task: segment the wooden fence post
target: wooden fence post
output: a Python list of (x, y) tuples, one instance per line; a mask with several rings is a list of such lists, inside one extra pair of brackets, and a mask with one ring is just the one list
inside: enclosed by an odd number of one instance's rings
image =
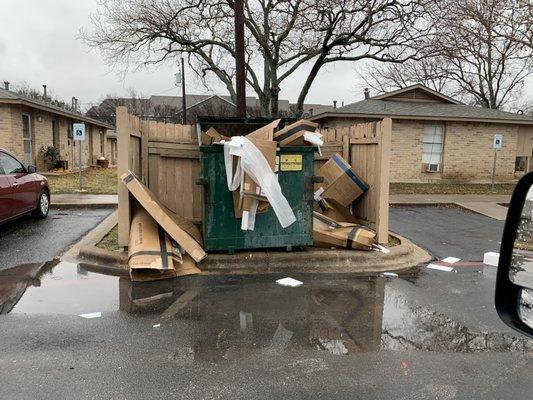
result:
[(375, 165), (376, 171), (375, 177), (378, 184), (375, 188), (376, 192), (376, 203), (374, 208), (376, 213), (375, 217), (376, 231), (376, 240), (381, 244), (388, 244), (389, 214), (389, 186), (390, 164), (391, 139), (392, 131), (392, 120), (389, 118), (384, 118), (378, 126), (379, 128), (379, 142)]
[(118, 242), (119, 246), (127, 246), (129, 241), (130, 221), (130, 209), (129, 192), (127, 188), (121, 181), (121, 175), (127, 172), (130, 168), (129, 164), (130, 160), (130, 122), (127, 107), (123, 106), (118, 106), (116, 110), (117, 149), (118, 153), (117, 169), (118, 189)]

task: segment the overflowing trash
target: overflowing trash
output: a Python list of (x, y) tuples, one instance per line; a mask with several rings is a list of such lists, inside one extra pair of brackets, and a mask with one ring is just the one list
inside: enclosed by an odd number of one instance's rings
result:
[[(229, 136), (219, 133), (213, 126), (199, 136), (199, 143), (203, 149), (218, 149), (219, 157), (214, 165), (223, 173), (225, 188), (216, 187), (216, 191), (224, 190), (231, 208), (232, 224), (238, 223), (248, 246), (228, 245), (219, 249), (224, 250), (267, 247), (264, 242), (266, 235), (283, 236), (284, 230), (307, 218), (307, 225), (302, 225), (307, 234), (312, 233), (305, 245), (327, 248), (388, 252), (387, 248), (375, 243), (376, 234), (361, 223), (350, 211), (353, 202), (368, 191), (369, 186), (339, 154), (334, 154), (313, 174), (313, 151), (320, 152), (324, 142), (321, 134), (317, 132), (318, 124), (301, 119), (278, 130), (281, 120), (277, 119), (244, 136)], [(135, 174), (128, 172), (120, 178), (134, 200), (131, 210), (131, 222), (128, 253), (128, 267), (132, 281), (151, 281), (201, 273), (197, 265), (207, 256), (206, 250), (213, 251), (205, 232), (212, 233), (209, 227), (203, 226), (204, 237), (194, 224), (167, 209)], [(280, 173), (298, 172), (294, 186), (282, 187), (280, 183)], [(290, 277), (275, 281), (279, 284), (295, 287), (303, 283)], [(295, 197), (306, 207), (294, 205), (294, 196), (290, 196), (297, 186), (303, 193)], [(272, 224), (276, 219), (279, 224), (266, 234), (264, 224)], [(279, 242), (289, 250), (293, 245), (302, 246), (298, 242)], [(216, 228), (224, 232), (224, 219), (217, 220)], [(204, 174), (202, 185), (206, 185), (212, 175)], [(257, 216), (268, 212), (276, 218), (270, 219)], [(214, 208), (214, 212), (227, 212), (226, 206)], [(289, 230), (290, 234), (285, 234), (287, 238), (302, 236)], [(303, 159), (304, 152), (311, 157), (306, 165)], [(313, 197), (306, 198), (304, 187)], [(288, 147), (294, 147), (290, 151), (282, 150)]]

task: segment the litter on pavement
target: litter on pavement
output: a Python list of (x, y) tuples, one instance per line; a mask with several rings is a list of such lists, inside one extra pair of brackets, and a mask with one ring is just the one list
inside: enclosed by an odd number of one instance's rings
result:
[(437, 270), (448, 272), (450, 272), (454, 271), (454, 269), (453, 267), (437, 265), (438, 264), (432, 264), (432, 263), (427, 265), (427, 268)]
[(499, 261), (499, 253), (493, 252), (487, 252), (484, 254), (483, 263), (487, 265), (496, 266), (497, 268)]
[(381, 252), (385, 254), (389, 254), (390, 252), (390, 250), (383, 246), (378, 244), (373, 244), (372, 246), (372, 250)]
[(444, 263), (452, 264), (457, 262), (461, 260), (460, 258), (452, 257), (447, 257), (443, 259), (442, 258), (441, 262), (446, 262)]
[(98, 318), (102, 316), (102, 313), (100, 312), (94, 312), (90, 313), (80, 314), (77, 316), (87, 319)]
[(303, 282), (297, 280), (289, 277), (285, 278), (284, 278), (276, 280), (276, 283), (283, 286), (296, 287), (297, 287), (303, 284)]
[(380, 274), (382, 275), (381, 276), (392, 278), (394, 278), (398, 277), (398, 274), (397, 273), (389, 272), (384, 272)]

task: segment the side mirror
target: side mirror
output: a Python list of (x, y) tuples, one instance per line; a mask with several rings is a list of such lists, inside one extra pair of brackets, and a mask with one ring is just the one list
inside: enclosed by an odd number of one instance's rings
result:
[(496, 282), (495, 301), (496, 309), (502, 321), (514, 329), (528, 336), (533, 338), (533, 172), (530, 172), (520, 179), (512, 195), (502, 237)]
[(33, 165), (28, 165), (27, 170), (28, 174), (35, 173), (37, 172), (37, 168)]

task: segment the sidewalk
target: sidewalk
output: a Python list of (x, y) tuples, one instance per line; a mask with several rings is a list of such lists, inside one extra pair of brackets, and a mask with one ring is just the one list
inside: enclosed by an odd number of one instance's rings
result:
[(118, 204), (118, 195), (104, 195), (82, 194), (51, 194), (51, 207), (58, 207), (68, 208), (79, 207), (100, 208), (107, 207), (116, 207)]
[(395, 205), (427, 205), (450, 204), (454, 204), (472, 211), (489, 217), (494, 219), (503, 221), (506, 217), (508, 208), (499, 204), (509, 204), (511, 195), (472, 195), (450, 194), (399, 194), (397, 195), (390, 195), (389, 203)]

